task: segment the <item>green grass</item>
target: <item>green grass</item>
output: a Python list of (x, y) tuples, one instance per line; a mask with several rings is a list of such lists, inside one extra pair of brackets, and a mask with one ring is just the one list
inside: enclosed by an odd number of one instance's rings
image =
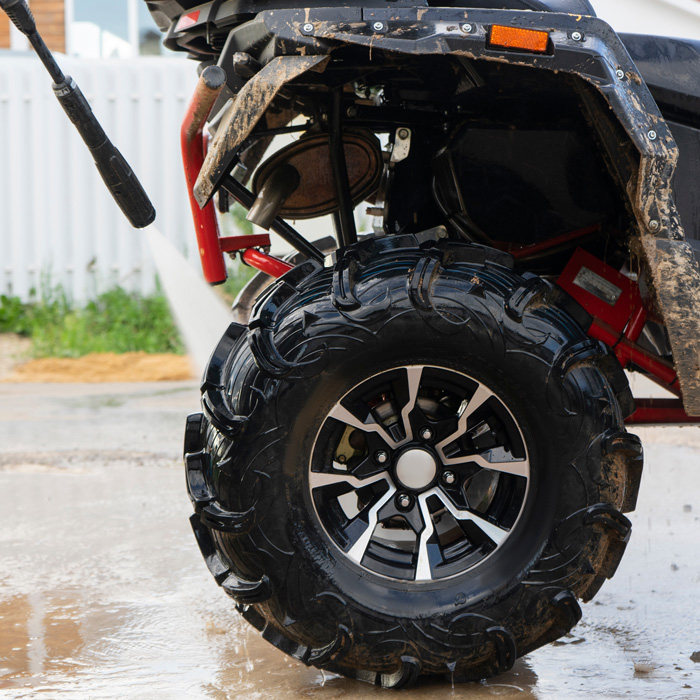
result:
[(166, 298), (160, 293), (145, 297), (116, 288), (102, 294), (83, 307), (76, 308), (60, 288), (45, 291), (41, 302), (24, 303), (15, 297), (0, 296), (0, 332), (11, 332), (32, 338), (32, 354), (36, 357), (77, 357), (94, 352), (111, 352), (120, 353), (132, 351), (184, 353), (184, 347), (170, 313)]

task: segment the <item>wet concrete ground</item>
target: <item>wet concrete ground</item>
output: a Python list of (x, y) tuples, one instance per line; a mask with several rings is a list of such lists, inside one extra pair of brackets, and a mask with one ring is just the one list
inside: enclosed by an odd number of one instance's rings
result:
[[(184, 416), (199, 406), (195, 383), (122, 385), (0, 385), (0, 698), (159, 699), (365, 698), (392, 693), (303, 667), (269, 646), (235, 614), (232, 603), (215, 584), (202, 562), (187, 521), (190, 512), (179, 457)], [(429, 686), (401, 693), (401, 698), (488, 698), (558, 700), (633, 698), (656, 700), (700, 699), (700, 664), (689, 659), (700, 647), (700, 429), (643, 430), (647, 459), (633, 538), (616, 577), (605, 585), (593, 604), (584, 605), (584, 618), (571, 636), (525, 657), (506, 675), (481, 684)]]

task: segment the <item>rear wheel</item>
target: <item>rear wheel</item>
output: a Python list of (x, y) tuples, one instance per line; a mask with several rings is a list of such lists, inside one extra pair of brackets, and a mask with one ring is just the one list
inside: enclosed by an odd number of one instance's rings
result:
[(624, 431), (623, 417), (633, 407), (623, 372), (604, 346), (585, 337), (580, 310), (543, 280), (515, 275), (507, 257), (477, 246), (439, 244), (406, 236), (363, 242), (340, 256), (333, 270), (302, 264), (269, 289), (255, 307), (249, 328), (233, 325), (215, 352), (203, 387), (204, 413), (190, 418), (186, 441), (188, 484), (196, 510), (191, 522), (210, 569), (244, 615), (272, 644), (306, 663), (386, 686), (404, 686), (423, 674), (473, 681), (507, 670), (517, 657), (565, 634), (581, 617), (577, 599), (589, 600), (614, 572), (626, 546), (631, 524), (621, 513), (634, 507), (641, 466), (640, 442)]

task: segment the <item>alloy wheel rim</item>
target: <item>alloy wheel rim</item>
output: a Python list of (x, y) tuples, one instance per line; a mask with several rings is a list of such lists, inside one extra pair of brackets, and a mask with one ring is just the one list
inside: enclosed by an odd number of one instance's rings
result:
[(375, 374), (352, 388), (332, 407), (316, 435), (308, 476), (308, 488), (322, 530), (347, 559), (365, 570), (382, 577), (416, 584), (451, 578), (479, 566), (501, 548), (513, 532), (523, 512), (529, 490), (531, 467), (526, 443), (519, 424), (501, 397), (483, 383), (454, 369), (432, 365), (405, 365)]

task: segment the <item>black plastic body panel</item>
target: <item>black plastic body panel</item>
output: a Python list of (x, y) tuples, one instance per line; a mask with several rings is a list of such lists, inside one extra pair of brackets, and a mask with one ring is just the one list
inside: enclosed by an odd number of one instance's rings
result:
[(668, 121), (669, 125), (679, 148), (679, 158), (673, 180), (674, 197), (687, 240), (700, 240), (700, 130), (675, 122)]
[(654, 36), (627, 34), (620, 34), (621, 39), (635, 63), (665, 117), (686, 123), (693, 123), (700, 128), (700, 41)]
[[(202, 3), (198, 0), (145, 0), (150, 11), (161, 30), (168, 33), (165, 45), (172, 50), (215, 55), (221, 47), (221, 37), (215, 38), (218, 29), (229, 28), (251, 19), (257, 14), (264, 11), (297, 9), (286, 0), (218, 0)], [(553, 12), (595, 16), (595, 10), (588, 0), (497, 0), (472, 0), (466, 3), (447, 0), (428, 1), (404, 0), (388, 0), (384, 3), (372, 2), (374, 8), (384, 5), (388, 8), (399, 7), (461, 7), (479, 9), (503, 9), (521, 11)], [(173, 31), (181, 14), (200, 9), (200, 16), (186, 31), (178, 32)], [(345, 8), (362, 8), (368, 6), (365, 0), (346, 0), (336, 6), (339, 11)], [(307, 0), (302, 7), (308, 8), (334, 7), (328, 0)]]
[(620, 36), (670, 127), (679, 150), (679, 158), (673, 180), (675, 201), (687, 240), (700, 241), (700, 133), (700, 41), (656, 36), (621, 34)]

